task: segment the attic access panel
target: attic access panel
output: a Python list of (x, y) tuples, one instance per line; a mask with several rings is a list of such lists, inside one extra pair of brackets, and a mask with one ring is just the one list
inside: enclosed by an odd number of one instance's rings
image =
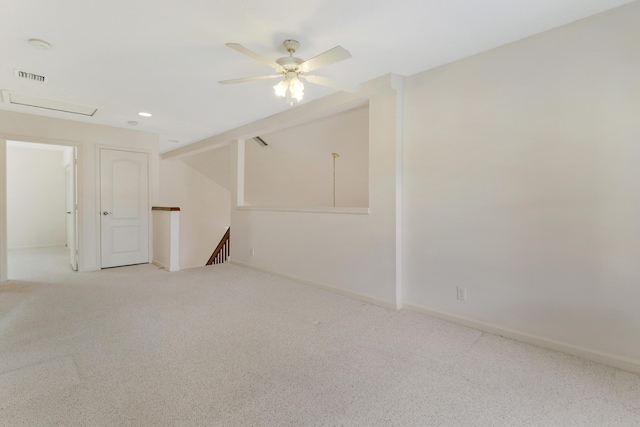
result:
[(46, 99), (40, 98), (14, 93), (3, 91), (3, 97), (5, 101), (10, 104), (19, 105), (63, 112), (67, 113), (76, 114), (92, 117), (97, 112), (97, 108), (84, 106)]

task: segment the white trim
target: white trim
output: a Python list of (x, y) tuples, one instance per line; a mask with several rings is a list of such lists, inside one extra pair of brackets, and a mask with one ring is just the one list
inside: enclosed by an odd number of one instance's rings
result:
[(229, 262), (232, 264), (281, 277), (289, 280), (293, 280), (298, 282), (326, 290), (362, 301), (371, 304), (395, 310), (398, 308), (394, 303), (374, 298), (358, 293), (346, 290), (330, 285), (301, 278), (296, 276), (285, 274), (264, 268), (241, 262), (230, 260)]
[(8, 251), (10, 252), (14, 250), (20, 250), (37, 249), (41, 249), (66, 247), (65, 245), (61, 244), (56, 244), (52, 245), (48, 245), (28, 246), (24, 246), (8, 247)]
[(28, 143), (39, 144), (55, 145), (73, 147), (80, 147), (83, 142), (79, 140), (68, 139), (48, 138), (26, 135), (28, 134), (19, 134), (3, 133), (2, 136), (6, 141), (11, 141)]
[(231, 206), (239, 207), (245, 204), (244, 194), (245, 188), (245, 149), (246, 147), (244, 139), (238, 139), (236, 142), (236, 148), (237, 152), (236, 161), (236, 184), (235, 188), (236, 192), (236, 198), (235, 203)]
[(169, 260), (169, 271), (172, 272), (180, 271), (179, 260), (179, 251), (180, 243), (179, 235), (180, 211), (169, 211), (170, 219), (170, 241), (169, 245), (170, 249)]
[(404, 206), (403, 197), (403, 188), (404, 164), (403, 160), (404, 140), (404, 87), (405, 79), (400, 76), (396, 76), (397, 81), (395, 85), (398, 89), (396, 93), (395, 148), (395, 282), (396, 304), (398, 308), (402, 308), (403, 290), (403, 213)]
[(0, 135), (0, 237), (0, 282), (8, 281), (8, 250), (7, 227), (7, 205), (6, 200), (7, 196), (6, 191), (7, 180), (6, 179), (6, 146), (7, 148), (6, 140)]
[(540, 336), (506, 328), (458, 316), (429, 309), (404, 302), (403, 308), (435, 317), (448, 321), (466, 326), (496, 335), (501, 336), (548, 349), (558, 351), (564, 353), (638, 374), (640, 374), (640, 360), (631, 359), (581, 347), (546, 338)]
[(7, 140), (7, 147), (11, 147), (26, 148), (42, 150), (65, 151), (69, 148), (73, 148), (73, 146), (66, 145), (52, 144), (33, 142), (27, 142), (16, 140)]
[(82, 225), (84, 214), (81, 201), (83, 199), (82, 186), (82, 182), (84, 175), (82, 169), (83, 162), (82, 159), (83, 148), (79, 141), (50, 138), (32, 137), (27, 135), (3, 134), (0, 137), (0, 168), (3, 172), (0, 177), (0, 205), (3, 207), (0, 211), (0, 235), (5, 236), (0, 241), (0, 282), (8, 280), (8, 257), (7, 222), (7, 178), (6, 174), (7, 168), (7, 159), (6, 154), (9, 141), (39, 145), (51, 145), (75, 148), (76, 152), (77, 172), (75, 176), (77, 192), (78, 196), (76, 201), (77, 209), (77, 224), (76, 237), (78, 241), (77, 246), (77, 257), (78, 271), (82, 271), (82, 267), (85, 261), (83, 251), (83, 238)]
[(366, 215), (370, 214), (370, 209), (361, 207), (277, 207), (255, 206), (237, 206), (236, 210), (245, 211), (265, 211), (288, 212), (320, 213), (339, 214), (353, 214)]
[(155, 260), (152, 260), (151, 264), (159, 268), (166, 270), (168, 270), (164, 264), (159, 261)]

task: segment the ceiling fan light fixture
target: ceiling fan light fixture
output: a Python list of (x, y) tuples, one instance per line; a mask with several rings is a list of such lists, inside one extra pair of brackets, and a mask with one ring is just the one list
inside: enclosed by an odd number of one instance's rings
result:
[(241, 53), (259, 61), (273, 68), (277, 74), (240, 78), (218, 81), (222, 84), (232, 84), (258, 80), (277, 78), (284, 78), (273, 87), (276, 96), (285, 97), (292, 106), (294, 98), (300, 103), (304, 95), (304, 86), (299, 78), (304, 78), (309, 82), (348, 92), (356, 93), (360, 88), (316, 75), (308, 75), (307, 73), (328, 65), (350, 58), (351, 54), (341, 46), (337, 46), (308, 60), (304, 60), (293, 56), (299, 46), (299, 42), (290, 39), (283, 42), (285, 49), (289, 52), (289, 56), (281, 57), (274, 61), (267, 58), (237, 43), (226, 43), (227, 46)]
[(284, 77), (286, 78), (273, 87), (276, 96), (282, 97), (286, 97), (288, 92), (291, 99), (295, 99), (299, 102), (301, 101), (304, 95), (304, 86), (296, 74), (292, 72), (288, 72)]
[(296, 77), (296, 78), (292, 79), (289, 84), (289, 89), (292, 97), (298, 100), (299, 103), (302, 99), (304, 94), (304, 86), (302, 82)]
[(287, 90), (289, 87), (289, 82), (286, 80), (282, 80), (282, 81), (277, 84), (277, 85), (273, 86), (276, 96), (282, 97), (286, 97)]

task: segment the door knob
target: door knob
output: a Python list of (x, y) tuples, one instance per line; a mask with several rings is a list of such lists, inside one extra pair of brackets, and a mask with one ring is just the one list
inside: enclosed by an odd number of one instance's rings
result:
[(113, 212), (111, 212), (103, 211), (102, 215), (103, 214), (105, 216), (111, 214), (113, 214)]
[(67, 211), (66, 214), (71, 214), (71, 211)]

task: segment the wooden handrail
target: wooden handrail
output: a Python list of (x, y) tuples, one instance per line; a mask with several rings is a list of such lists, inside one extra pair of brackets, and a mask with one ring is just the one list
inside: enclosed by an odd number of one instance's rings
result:
[(152, 209), (154, 211), (180, 211), (180, 207), (163, 207), (153, 206)]
[(211, 256), (205, 265), (220, 264), (226, 262), (230, 254), (230, 227), (229, 227)]

